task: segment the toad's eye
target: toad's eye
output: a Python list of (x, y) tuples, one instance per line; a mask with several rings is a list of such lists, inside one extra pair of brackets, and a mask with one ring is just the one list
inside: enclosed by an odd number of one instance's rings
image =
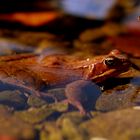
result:
[(104, 62), (107, 66), (115, 66), (117, 61), (116, 58), (112, 57), (109, 57), (105, 59)]

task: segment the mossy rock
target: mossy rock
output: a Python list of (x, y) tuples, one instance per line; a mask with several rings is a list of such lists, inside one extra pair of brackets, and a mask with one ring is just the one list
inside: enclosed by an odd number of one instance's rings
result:
[(90, 138), (98, 137), (102, 137), (107, 139), (116, 140), (136, 140), (140, 139), (140, 114), (139, 110), (133, 109), (135, 108), (131, 108), (129, 109), (125, 109), (112, 112), (107, 113), (103, 113), (103, 114), (88, 121), (80, 125), (80, 128), (85, 130), (84, 131), (89, 135)]
[(61, 132), (61, 130), (58, 126), (57, 127), (55, 123), (49, 123), (51, 122), (47, 123), (44, 124), (40, 133), (40, 140), (63, 140), (63, 136)]
[(29, 124), (24, 122), (20, 119), (12, 114), (12, 113), (7, 110), (7, 111), (5, 110), (4, 112), (4, 108), (2, 109), (1, 107), (0, 112), (1, 112), (0, 115), (0, 135), (2, 135), (6, 136), (13, 137), (16, 139), (29, 139), (31, 140), (35, 138), (36, 136), (35, 130), (32, 125)]
[(83, 134), (82, 132), (78, 127), (77, 125), (76, 125), (70, 120), (66, 118), (66, 119), (63, 120), (61, 124), (62, 125), (57, 125), (54, 123), (48, 123), (44, 125), (40, 135), (40, 139), (43, 140), (86, 140), (84, 136), (84, 132)]
[(50, 104), (49, 106), (50, 108), (59, 112), (64, 112), (68, 110), (68, 104), (63, 102), (57, 102), (59, 103)]
[(29, 108), (28, 110), (15, 112), (15, 113), (14, 115), (18, 117), (22, 120), (30, 124), (37, 124), (42, 122), (46, 120), (47, 118), (48, 117), (53, 113), (56, 111), (49, 108), (47, 106), (43, 106), (40, 108)]
[(61, 101), (66, 99), (65, 93), (64, 89), (65, 90), (64, 88), (54, 88), (56, 89), (51, 89), (47, 91), (47, 92), (57, 99), (57, 101)]
[(87, 120), (88, 119), (77, 111), (75, 112), (69, 112), (65, 113), (62, 115), (60, 117), (57, 121), (56, 123), (59, 125), (62, 124), (63, 120), (68, 119), (73, 123), (77, 125), (78, 125), (83, 122)]
[(85, 138), (87, 138), (86, 134), (85, 136), (82, 130), (80, 129), (79, 129), (78, 125), (74, 124), (71, 120), (66, 118), (66, 120), (65, 118), (62, 122), (62, 126), (61, 124), (62, 131), (61, 129), (64, 138), (68, 140), (85, 140)]
[(30, 107), (40, 107), (47, 104), (48, 103), (44, 100), (34, 95), (30, 95), (27, 101), (27, 102)]

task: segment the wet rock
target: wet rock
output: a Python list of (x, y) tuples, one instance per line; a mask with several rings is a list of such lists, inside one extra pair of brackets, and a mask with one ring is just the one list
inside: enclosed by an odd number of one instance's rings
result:
[(30, 95), (28, 98), (27, 102), (30, 107), (40, 107), (47, 104), (47, 102), (44, 102), (46, 101), (34, 95)]
[(53, 89), (47, 90), (46, 93), (42, 93), (41, 96), (41, 97), (45, 102), (49, 104), (59, 102), (65, 100), (66, 98), (64, 90), (64, 88), (55, 88)]
[(5, 91), (1, 91), (0, 94), (0, 104), (7, 105), (14, 108), (15, 109), (23, 109), (27, 106), (26, 102), (26, 98), (22, 93), (17, 90), (13, 91), (7, 91), (9, 90)]
[(41, 133), (41, 140), (45, 140), (46, 138), (46, 137), (50, 140), (66, 140), (64, 139), (71, 140), (84, 140), (85, 138), (81, 130), (77, 128), (79, 127), (76, 125), (67, 118), (63, 120), (60, 126), (57, 125), (52, 123), (48, 123), (44, 125), (42, 130)]
[(55, 121), (64, 113), (68, 111), (68, 106), (69, 108), (68, 104), (62, 101), (63, 102), (52, 103), (54, 104), (49, 104), (48, 107), (50, 110), (53, 110), (53, 112), (47, 119), (47, 121)]
[(125, 108), (136, 105), (135, 101), (134, 100), (135, 96), (136, 96), (138, 91), (137, 91), (138, 89), (134, 86), (130, 84), (126, 85), (124, 85), (115, 87), (114, 89), (108, 90), (104, 92), (103, 93), (97, 101), (96, 105), (96, 109), (102, 111), (111, 111), (113, 110)]
[(86, 120), (86, 117), (82, 115), (78, 112), (69, 112), (65, 113), (59, 117), (59, 118), (56, 123), (59, 125), (61, 125), (64, 119), (68, 119), (73, 123), (77, 125), (78, 125)]
[(68, 110), (68, 104), (62, 101), (63, 102), (59, 102), (52, 104), (49, 105), (50, 108), (59, 112), (64, 112)]
[(42, 106), (41, 108), (29, 108), (28, 110), (15, 112), (15, 116), (16, 116), (25, 122), (29, 123), (30, 124), (35, 124), (40, 123), (46, 120), (48, 116), (49, 117), (52, 113), (56, 112), (55, 111), (51, 109), (46, 106)]
[(117, 140), (121, 139), (126, 140), (136, 140), (140, 139), (140, 121), (139, 116), (140, 118), (140, 114), (139, 110), (137, 110), (132, 108), (128, 108), (130, 109), (125, 109), (111, 112), (107, 113), (103, 113), (103, 114), (92, 119), (82, 124), (81, 124), (80, 128), (85, 130), (84, 131), (88, 134), (90, 138), (97, 137), (102, 137), (111, 140)]
[(61, 129), (63, 137), (67, 139), (68, 140), (84, 140), (85, 138), (82, 132), (78, 127), (77, 125), (76, 125), (68, 119), (64, 119), (62, 122), (62, 126), (61, 124), (62, 130)]
[(47, 92), (53, 96), (55, 98), (56, 98), (57, 101), (61, 101), (66, 99), (65, 93), (64, 89), (65, 90), (64, 88), (54, 88), (56, 89), (51, 89), (47, 91)]
[(44, 125), (40, 133), (40, 140), (46, 140), (46, 138), (49, 140), (63, 140), (63, 136), (59, 127), (54, 124), (56, 123), (48, 123), (44, 124)]
[(34, 128), (30, 125), (24, 122), (20, 119), (18, 117), (12, 116), (14, 115), (10, 112), (5, 110), (5, 112), (0, 109), (0, 124), (3, 124), (1, 125), (0, 126), (0, 138), (6, 136), (11, 138), (15, 138), (16, 140), (23, 139), (34, 139), (36, 134), (35, 135), (35, 131)]

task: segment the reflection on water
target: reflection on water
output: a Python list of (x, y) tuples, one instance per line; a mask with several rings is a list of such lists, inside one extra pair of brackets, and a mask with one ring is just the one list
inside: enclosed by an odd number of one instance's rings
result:
[(78, 16), (95, 17), (99, 19), (105, 18), (108, 13), (108, 10), (115, 4), (116, 0), (103, 0), (105, 1), (97, 0), (63, 0), (59, 3), (61, 3), (62, 7), (64, 10), (65, 11), (71, 14), (78, 15)]
[(131, 81), (132, 84), (136, 86), (139, 86), (140, 88), (140, 77), (134, 77)]

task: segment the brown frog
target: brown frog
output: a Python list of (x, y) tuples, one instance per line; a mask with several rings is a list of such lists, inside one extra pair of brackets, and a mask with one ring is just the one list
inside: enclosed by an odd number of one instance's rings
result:
[[(34, 93), (39, 96), (45, 96), (52, 97), (52, 95), (45, 93), (41, 91), (43, 84), (48, 88), (58, 87), (62, 86), (63, 88), (65, 85), (65, 93), (68, 103), (69, 103), (79, 109), (82, 114), (87, 114), (93, 107), (96, 101), (100, 94), (100, 90), (93, 82), (97, 83), (105, 80), (111, 77), (115, 77), (122, 73), (127, 71), (131, 64), (127, 57), (119, 52), (118, 50), (112, 50), (109, 54), (95, 57), (93, 58), (81, 59), (74, 57), (66, 55), (52, 55), (43, 57), (43, 59), (40, 55), (30, 54), (26, 54), (10, 56), (0, 56), (0, 80), (2, 84), (7, 84), (19, 89), (27, 92)], [(90, 104), (88, 107), (86, 106), (89, 102)]]

